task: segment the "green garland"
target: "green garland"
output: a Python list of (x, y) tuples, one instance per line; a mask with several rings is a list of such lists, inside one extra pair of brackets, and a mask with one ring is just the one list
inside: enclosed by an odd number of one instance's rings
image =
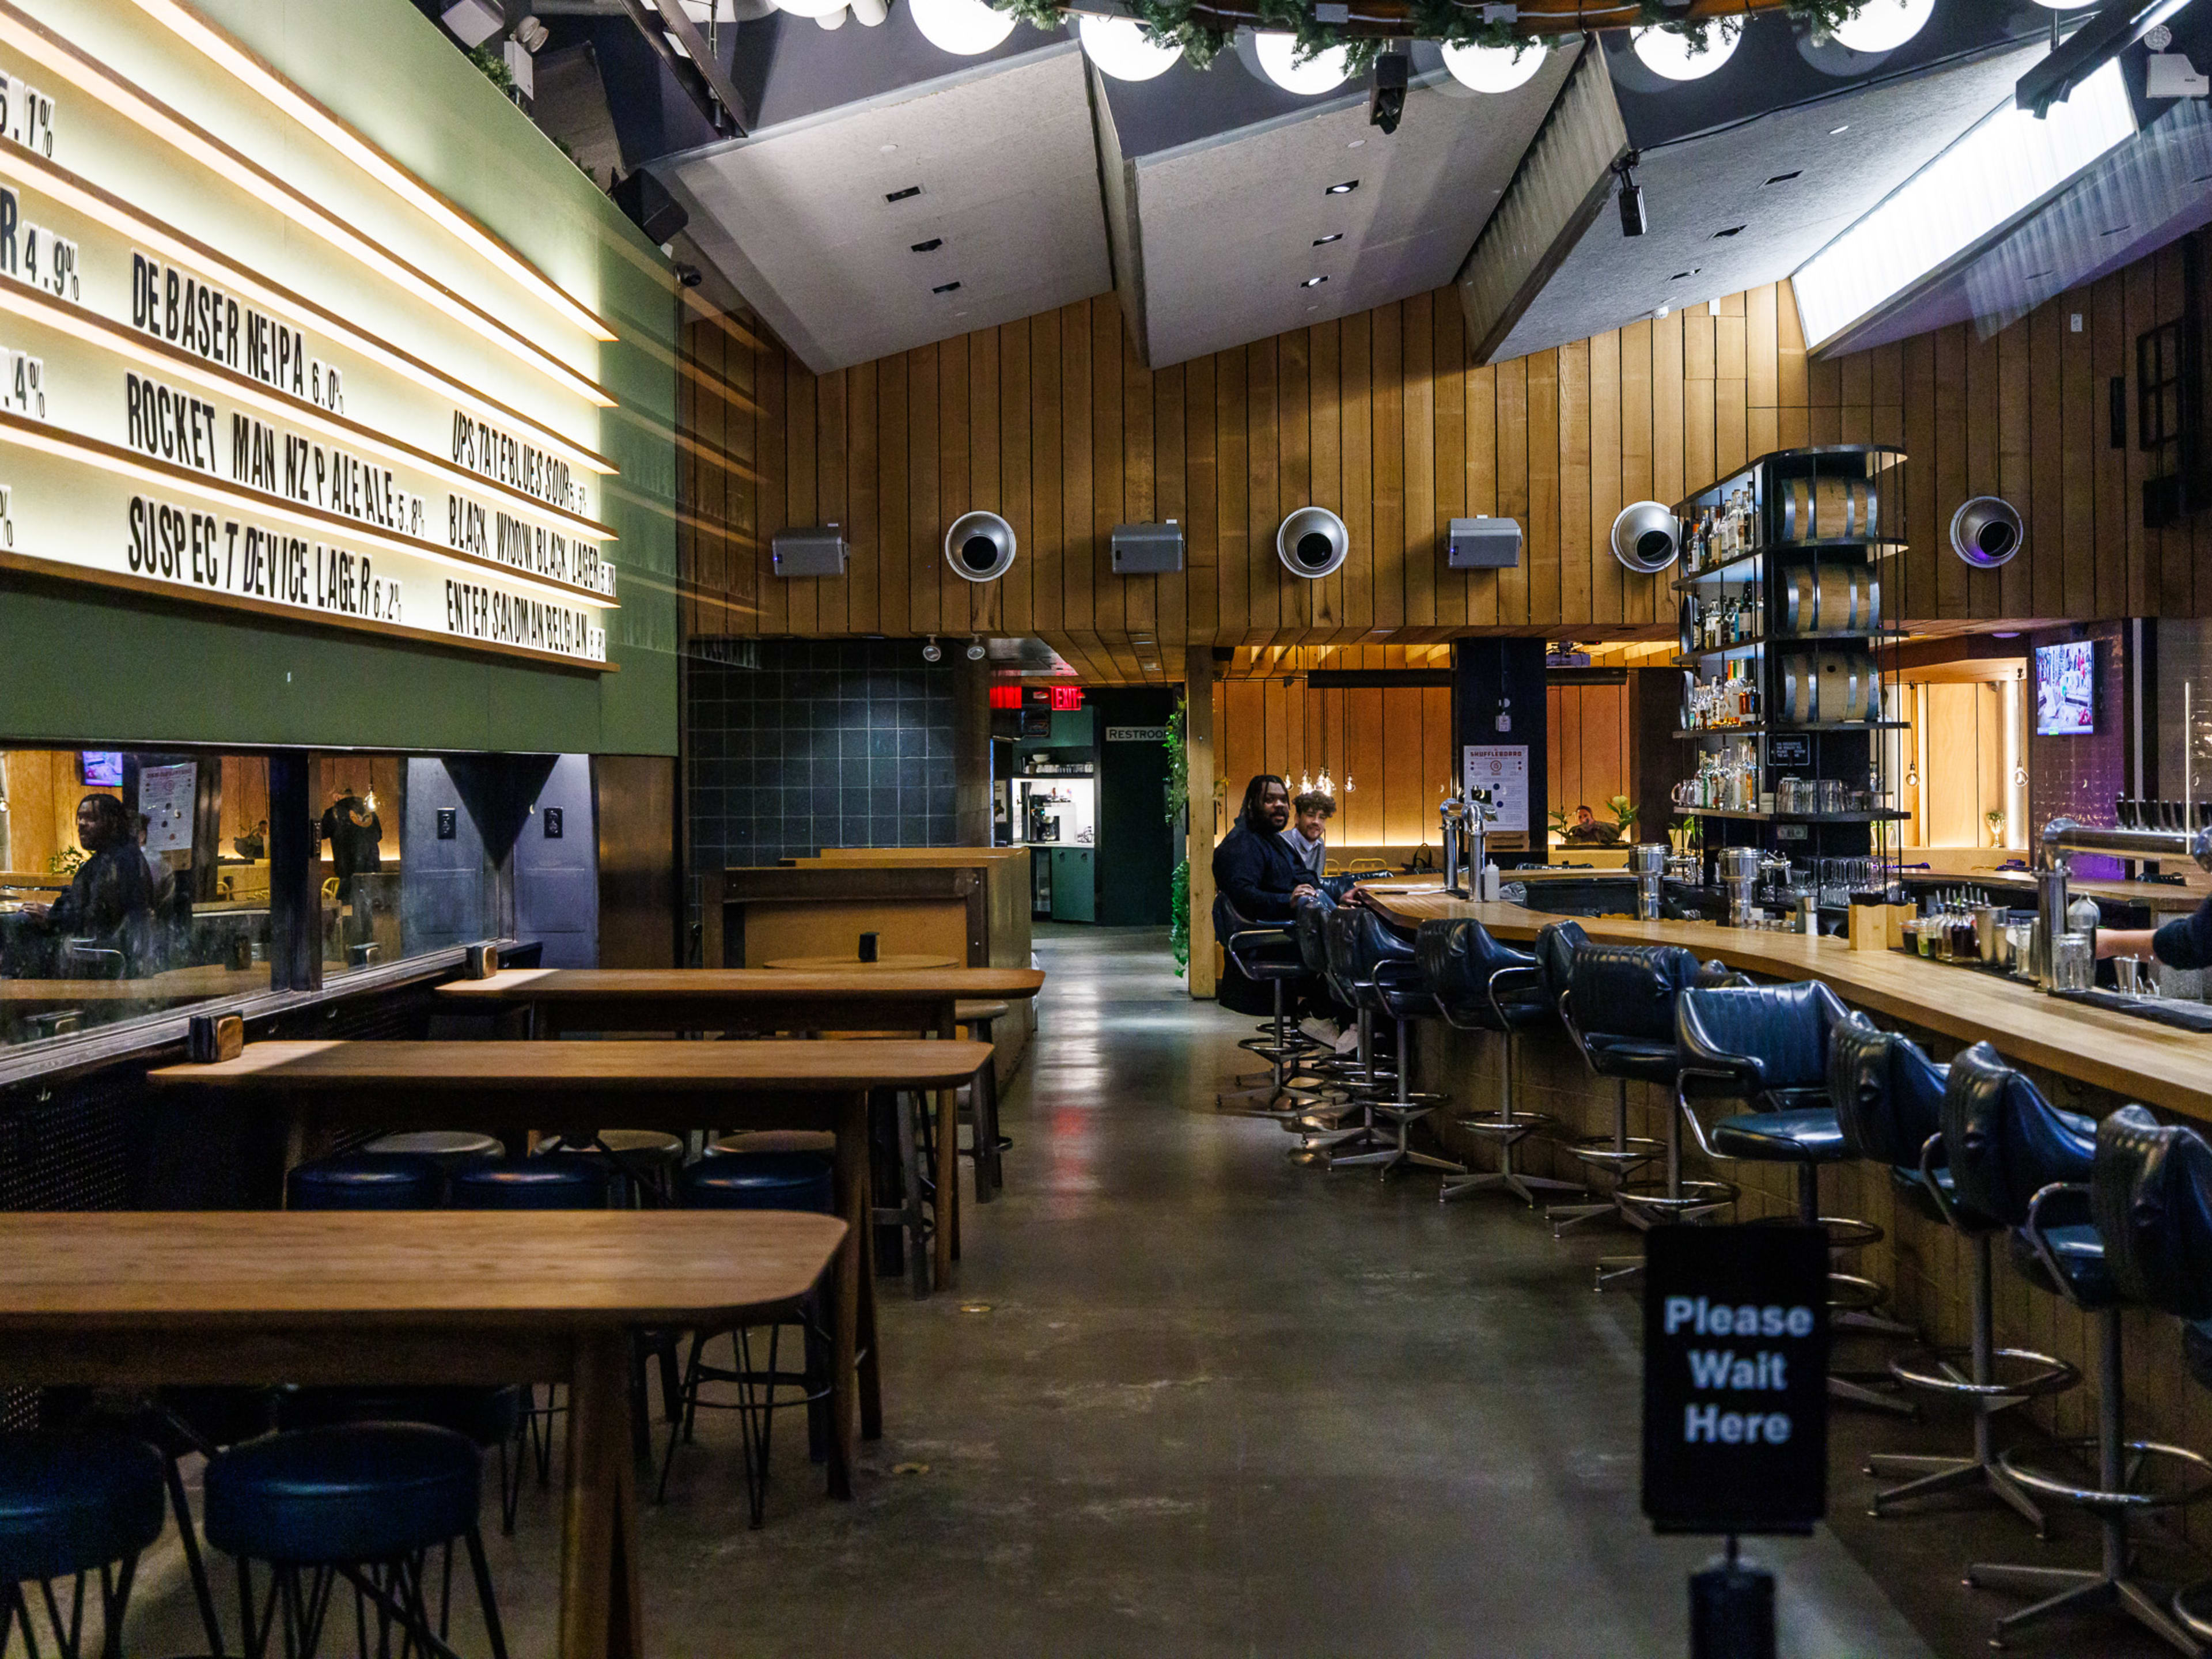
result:
[[(1408, 33), (1413, 37), (1453, 46), (1502, 48), (1544, 47), (1544, 42), (1520, 34), (1510, 23), (1484, 21), (1480, 5), (1460, 0), (1408, 0)], [(1302, 64), (1326, 51), (1340, 48), (1347, 52), (1351, 74), (1364, 73), (1386, 42), (1377, 36), (1352, 34), (1341, 25), (1316, 21), (1312, 0), (1255, 0), (1255, 9), (1268, 26), (1295, 36), (1294, 62)], [(1127, 0), (1129, 12), (1155, 41), (1179, 46), (1191, 67), (1205, 70), (1228, 45), (1233, 32), (1196, 15), (1191, 0)], [(1783, 0), (1783, 11), (1794, 22), (1823, 37), (1862, 10), (1870, 0)], [(1708, 20), (1687, 21), (1666, 0), (1636, 0), (1643, 23), (1684, 36), (1693, 52), (1705, 49)], [(987, 0), (993, 8), (1046, 32), (1061, 28), (1065, 13), (1053, 0)]]

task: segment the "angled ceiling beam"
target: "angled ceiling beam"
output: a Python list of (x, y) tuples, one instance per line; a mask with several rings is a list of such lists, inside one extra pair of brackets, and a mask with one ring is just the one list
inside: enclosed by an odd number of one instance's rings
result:
[[(742, 137), (744, 132), (738, 114), (744, 102), (698, 28), (677, 0), (620, 0), (623, 9), (684, 92), (719, 135)], [(684, 49), (676, 51), (671, 39)]]

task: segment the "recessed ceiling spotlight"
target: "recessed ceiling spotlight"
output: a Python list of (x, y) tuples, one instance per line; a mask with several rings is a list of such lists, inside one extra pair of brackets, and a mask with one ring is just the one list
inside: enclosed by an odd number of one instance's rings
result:
[(1795, 179), (1802, 176), (1802, 168), (1771, 176), (1764, 181), (1766, 185), (1772, 185)]
[(1713, 240), (1729, 239), (1736, 236), (1747, 227), (1742, 223), (1722, 229), (1712, 234)]
[(1829, 136), (1838, 136), (1849, 131), (1849, 124), (1844, 124), (1829, 130)]
[(1330, 233), (1313, 240), (1312, 246), (1320, 246), (1334, 243), (1342, 240), (1343, 233)]
[(933, 237), (910, 246), (910, 251), (918, 253), (926, 253), (936, 251), (943, 246), (942, 239)]
[(1329, 280), (1325, 274), (1313, 276), (1303, 280), (1300, 286), (1308, 289), (1316, 288)]
[(2103, 237), (2111, 237), (2123, 233), (2131, 228), (2131, 225), (2122, 225), (2104, 230), (2100, 234)]
[(1325, 194), (1331, 196), (1346, 195), (1357, 190), (1359, 185), (1359, 179), (1354, 179), (1337, 183), (1326, 187)]
[(1679, 281), (1700, 273), (1702, 267), (1693, 267), (1683, 271), (1675, 273), (1668, 279), (1671, 281)]
[(932, 293), (937, 295), (946, 295), (958, 290), (962, 286), (962, 283), (958, 279), (933, 287)]
[(1355, 149), (1364, 146), (1366, 142), (1365, 138), (1356, 138), (1347, 143), (1347, 149)]
[(895, 153), (900, 147), (895, 143), (886, 143), (879, 146), (880, 153), (886, 154)]

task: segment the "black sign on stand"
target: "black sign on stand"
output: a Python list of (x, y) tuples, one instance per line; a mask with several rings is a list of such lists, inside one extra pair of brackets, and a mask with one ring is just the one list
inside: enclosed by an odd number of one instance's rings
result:
[(1808, 1533), (1826, 1510), (1828, 1244), (1823, 1229), (1795, 1225), (1655, 1227), (1646, 1236), (1643, 1505), (1659, 1532), (1724, 1534)]

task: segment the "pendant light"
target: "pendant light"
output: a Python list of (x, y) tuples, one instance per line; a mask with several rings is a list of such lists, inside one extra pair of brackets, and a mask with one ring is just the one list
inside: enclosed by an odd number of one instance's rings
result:
[(984, 0), (908, 0), (909, 15), (916, 27), (931, 44), (951, 54), (972, 57), (991, 52), (1004, 42), (1015, 27), (1016, 17), (984, 3)]
[(1134, 19), (1083, 14), (1079, 20), (1079, 35), (1085, 53), (1102, 73), (1124, 82), (1151, 81), (1173, 66), (1183, 55), (1180, 43), (1161, 43)]
[(1260, 64), (1267, 79), (1283, 90), (1301, 96), (1318, 96), (1332, 91), (1350, 77), (1350, 65), (1348, 48), (1326, 48), (1302, 63), (1295, 61), (1297, 47), (1296, 36), (1284, 32), (1255, 31), (1254, 44)]
[(1932, 14), (1934, 0), (1865, 0), (1859, 10), (1829, 30), (1832, 40), (1856, 52), (1869, 54), (1885, 53), (1902, 46), (1918, 34)]
[(1671, 29), (1656, 27), (1633, 28), (1630, 33), (1634, 53), (1647, 69), (1669, 81), (1687, 82), (1705, 78), (1719, 70), (1732, 55), (1741, 36), (1741, 23), (1725, 19), (1707, 25), (1700, 31), (1703, 45), (1694, 49), (1692, 39)]
[(1455, 81), (1474, 92), (1495, 94), (1510, 92), (1529, 82), (1541, 69), (1549, 53), (1539, 42), (1509, 47), (1443, 43), (1440, 52), (1446, 69)]

